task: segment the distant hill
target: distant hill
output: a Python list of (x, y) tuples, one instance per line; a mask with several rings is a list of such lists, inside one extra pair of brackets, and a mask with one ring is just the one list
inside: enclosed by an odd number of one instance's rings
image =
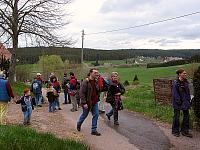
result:
[[(178, 57), (189, 58), (195, 55), (200, 54), (200, 49), (176, 49), (172, 50), (150, 49), (125, 49), (109, 50), (105, 50), (91, 49), (85, 48), (84, 51), (84, 60), (90, 61), (94, 61), (98, 56), (100, 61), (101, 60), (117, 60), (136, 57), (136, 56), (155, 57), (161, 56), (162, 57), (170, 56), (174, 57)], [(19, 61), (19, 63), (34, 63), (38, 61), (39, 60), (39, 56), (44, 55), (51, 55), (55, 54), (56, 55), (60, 55), (63, 60), (67, 59), (73, 62), (79, 63), (81, 59), (81, 48), (60, 47), (28, 47), (24, 48), (19, 48), (17, 51), (17, 58)]]

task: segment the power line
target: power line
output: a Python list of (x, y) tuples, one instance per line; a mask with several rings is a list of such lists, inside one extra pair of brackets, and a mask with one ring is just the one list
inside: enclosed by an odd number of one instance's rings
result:
[(189, 16), (195, 15), (200, 13), (199, 11), (197, 12), (195, 12), (183, 15), (170, 18), (156, 21), (152, 22), (139, 25), (137, 25), (129, 27), (116, 29), (104, 31), (91, 33), (85, 34), (83, 35), (89, 35), (102, 34), (111, 32), (115, 32), (125, 30), (136, 28), (147, 26), (160, 23), (169, 21), (178, 19), (183, 18)]

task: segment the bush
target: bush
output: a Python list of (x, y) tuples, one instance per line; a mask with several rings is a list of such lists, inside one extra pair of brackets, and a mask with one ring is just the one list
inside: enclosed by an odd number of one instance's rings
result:
[(198, 68), (194, 73), (193, 79), (194, 93), (194, 101), (193, 105), (195, 116), (200, 119), (200, 65)]
[(184, 59), (186, 60), (175, 60), (163, 63), (151, 63), (147, 64), (147, 68), (151, 68), (162, 67), (174, 66), (179, 65), (187, 64), (191, 63), (191, 60), (190, 60)]
[(125, 86), (126, 86), (130, 85), (128, 81), (127, 80), (122, 84)]
[(136, 74), (133, 80), (134, 81), (138, 81), (139, 80)]

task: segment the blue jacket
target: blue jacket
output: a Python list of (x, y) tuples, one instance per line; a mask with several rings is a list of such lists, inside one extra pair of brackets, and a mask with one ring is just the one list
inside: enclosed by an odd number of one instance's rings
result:
[(6, 102), (10, 101), (11, 97), (9, 95), (7, 88), (8, 81), (2, 78), (0, 78), (0, 102)]
[(174, 110), (175, 109), (182, 110), (186, 110), (190, 108), (190, 100), (191, 100), (189, 88), (189, 84), (187, 80), (183, 81), (181, 81), (178, 79), (173, 81), (172, 96), (172, 101)]
[(31, 89), (30, 87), (31, 92), (33, 92), (35, 94), (41, 94), (42, 92), (42, 85), (41, 81), (38, 80), (34, 80), (31, 85)]

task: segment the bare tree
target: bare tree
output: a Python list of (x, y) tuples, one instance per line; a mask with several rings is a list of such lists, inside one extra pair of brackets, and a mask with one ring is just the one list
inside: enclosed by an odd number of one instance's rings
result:
[(67, 46), (72, 44), (71, 37), (65, 40), (56, 34), (57, 30), (66, 25), (70, 23), (66, 18), (69, 14), (64, 13), (64, 7), (68, 5), (72, 0), (0, 0), (0, 40), (4, 39), (4, 42), (12, 44), (12, 61), (10, 69), (10, 78), (13, 80), (16, 63), (16, 50), (19, 44), (19, 39), (21, 35), (25, 35), (29, 37), (33, 40), (42, 42), (49, 45), (54, 45)]

